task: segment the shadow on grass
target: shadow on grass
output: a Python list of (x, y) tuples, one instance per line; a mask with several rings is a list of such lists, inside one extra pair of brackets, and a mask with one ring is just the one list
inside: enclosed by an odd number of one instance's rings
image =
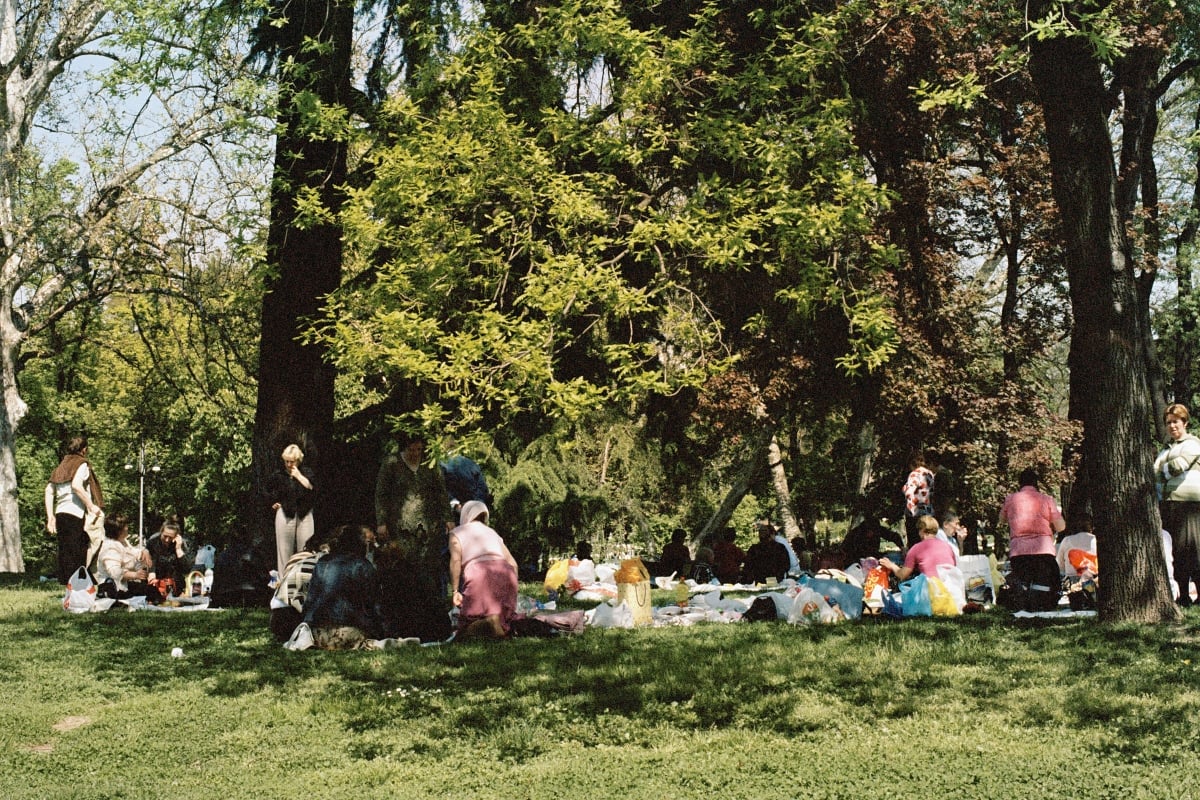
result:
[[(539, 730), (567, 731), (579, 745), (592, 746), (632, 737), (649, 745), (666, 730), (767, 728), (781, 735), (819, 734), (847, 719), (839, 710), (869, 714), (875, 719), (905, 719), (939, 703), (965, 704), (964, 713), (1000, 709), (1036, 726), (1068, 722), (1113, 732), (1101, 746), (1124, 756), (1152, 757), (1162, 737), (1185, 736), (1190, 714), (1183, 697), (1200, 691), (1200, 675), (1190, 661), (1197, 637), (1197, 616), (1178, 626), (1106, 626), (1089, 622), (1015, 621), (1002, 611), (948, 620), (917, 620), (806, 627), (767, 623), (628, 630), (593, 630), (560, 639), (472, 643), (371, 653), (286, 652), (270, 635), (266, 608), (178, 613), (111, 611), (105, 614), (69, 615), (57, 609), (57, 591), (32, 581), (9, 584), (44, 595), (44, 604), (0, 616), (0, 633), (14, 652), (32, 649), (49, 636), (56, 641), (55, 654), (104, 679), (154, 692), (180, 680), (194, 681), (215, 698), (240, 698), (270, 689), (288, 693), (311, 679), (332, 678), (318, 702), (349, 732), (368, 737), (357, 744), (367, 760), (393, 751), (368, 735), (403, 723), (421, 726), (404, 746), (413, 752), (436, 752), (455, 731), (492, 738), (504, 758), (520, 759), (536, 752)], [(1022, 707), (1007, 698), (1036, 696), (1044, 686), (1047, 699)], [(181, 660), (169, 657), (174, 646), (185, 651)]]

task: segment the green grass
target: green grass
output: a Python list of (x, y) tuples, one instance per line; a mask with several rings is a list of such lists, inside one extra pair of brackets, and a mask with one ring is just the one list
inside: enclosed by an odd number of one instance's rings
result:
[(926, 798), (1200, 798), (1200, 652), (1200, 611), (1179, 626), (1116, 627), (1087, 622), (1017, 622), (1000, 613), (954, 619), (855, 623), (813, 629), (766, 623), (635, 630), (592, 630), (568, 639), (467, 644), (372, 653), (286, 652), (270, 638), (265, 610), (175, 614), (114, 612), (76, 617), (57, 608), (57, 590), (27, 581), (0, 586), (0, 795), (8, 800), (74, 798), (464, 798), (872, 798), (908, 795)]

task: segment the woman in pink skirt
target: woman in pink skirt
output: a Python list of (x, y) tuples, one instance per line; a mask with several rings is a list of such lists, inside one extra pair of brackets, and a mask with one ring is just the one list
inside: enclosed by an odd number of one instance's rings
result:
[(462, 506), (460, 514), (461, 524), (451, 531), (449, 538), (451, 586), (455, 589), (452, 599), (453, 604), (460, 609), (459, 630), (465, 636), (482, 636), (502, 638), (508, 635), (510, 622), (516, 611), (518, 589), (517, 563), (498, 533), (487, 525), (489, 512), (485, 503), (470, 500)]

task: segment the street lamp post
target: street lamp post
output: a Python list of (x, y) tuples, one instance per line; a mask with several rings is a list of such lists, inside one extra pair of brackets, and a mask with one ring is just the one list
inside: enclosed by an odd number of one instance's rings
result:
[(139, 446), (136, 465), (132, 463), (126, 463), (123, 468), (130, 470), (136, 469), (139, 477), (138, 518), (138, 546), (144, 546), (145, 541), (144, 530), (145, 508), (145, 479), (148, 472), (156, 473), (160, 471), (160, 466), (157, 464), (147, 467), (146, 458), (146, 448), (144, 442), (139, 441)]

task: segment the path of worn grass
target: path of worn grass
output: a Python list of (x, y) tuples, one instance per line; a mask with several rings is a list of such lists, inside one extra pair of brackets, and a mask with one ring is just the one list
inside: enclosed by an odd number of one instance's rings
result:
[(289, 653), (269, 638), (264, 610), (161, 615), (151, 612), (74, 616), (56, 609), (54, 589), (25, 583), (0, 588), (0, 788), (4, 798), (315, 798), (672, 798), (1051, 797), (1200, 798), (1194, 777), (1200, 769), (1200, 611), (1181, 626), (1148, 628), (1015, 622), (1000, 613), (950, 620), (802, 628), (765, 623), (628, 631), (591, 630), (569, 639), (415, 648), (384, 653)]

